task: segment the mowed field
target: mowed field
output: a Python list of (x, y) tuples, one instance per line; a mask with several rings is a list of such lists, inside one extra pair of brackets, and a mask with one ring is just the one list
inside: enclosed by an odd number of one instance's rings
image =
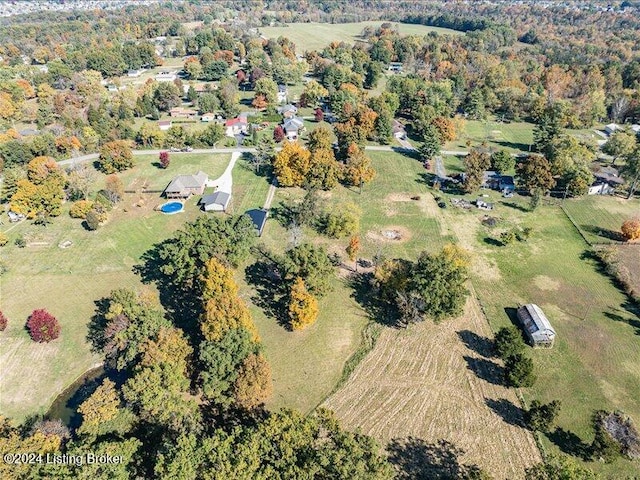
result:
[[(498, 225), (491, 230), (480, 223), (485, 214), (476, 210), (466, 211), (450, 208), (443, 212), (443, 222), (456, 226), (456, 233), (462, 245), (474, 253), (473, 282), (488, 318), (493, 331), (512, 322), (514, 309), (521, 304), (536, 303), (545, 311), (558, 335), (554, 349), (529, 349), (538, 379), (532, 388), (522, 390), (527, 403), (536, 398), (544, 402), (557, 399), (563, 401), (558, 423), (560, 429), (542, 437), (544, 448), (551, 452), (575, 453), (592, 441), (591, 415), (596, 409), (622, 410), (640, 424), (640, 344), (638, 311), (590, 257), (590, 248), (556, 204), (545, 204), (532, 213), (527, 211), (527, 199), (518, 196), (507, 200), (491, 193), (490, 201), (495, 201), (498, 206), (489, 214), (498, 220)], [(614, 464), (588, 463), (589, 467), (602, 473), (608, 478), (619, 478), (638, 473), (638, 464), (619, 459)], [(508, 246), (498, 246), (494, 240), (501, 232), (516, 226), (533, 227), (533, 235), (527, 243), (517, 242)], [(585, 202), (585, 211), (592, 201), (615, 202), (617, 199), (584, 197), (575, 202)], [(629, 211), (638, 205), (635, 201), (624, 205)]]
[[(140, 256), (154, 244), (170, 236), (185, 223), (201, 215), (194, 197), (187, 202), (184, 213), (168, 216), (152, 210), (163, 201), (158, 194), (130, 193), (111, 213), (110, 221), (95, 232), (84, 230), (80, 220), (69, 218), (66, 209), (45, 228), (28, 222), (13, 224), (6, 222), (2, 229), (9, 238), (9, 244), (2, 249), (2, 259), (10, 271), (1, 277), (2, 309), (9, 320), (8, 328), (0, 334), (0, 412), (19, 421), (29, 414), (44, 413), (57, 394), (100, 360), (99, 356), (92, 354), (86, 341), (87, 324), (95, 309), (95, 301), (107, 295), (115, 288), (153, 288), (142, 284), (131, 268), (139, 262)], [(168, 170), (161, 170), (154, 166), (158, 156), (135, 157), (136, 167), (121, 174), (125, 188), (135, 191), (145, 185), (150, 189), (162, 190), (173, 176), (182, 173), (194, 173), (200, 168), (214, 177), (224, 171), (231, 155), (205, 155), (181, 154), (172, 156), (172, 163)], [(62, 327), (61, 338), (48, 344), (35, 344), (29, 338), (24, 326), (28, 315), (36, 308), (45, 308), (57, 317)], [(263, 202), (268, 186), (264, 180), (245, 174), (239, 161), (233, 172), (239, 171), (233, 201), (240, 208), (257, 205), (261, 191)], [(14, 240), (21, 235), (28, 241), (25, 249), (14, 246)], [(65, 241), (73, 242), (69, 248), (60, 248), (59, 244)], [(104, 182), (104, 176), (98, 175), (98, 186)]]
[(444, 439), (465, 452), (457, 458), (461, 464), (476, 464), (498, 479), (523, 478), (524, 468), (541, 460), (533, 435), (520, 426), (521, 416), (515, 392), (500, 385), (501, 369), (491, 358), (490, 344), (491, 332), (475, 300), (470, 297), (463, 315), (456, 319), (437, 324), (425, 322), (405, 330), (385, 329), (371, 352), (356, 369), (344, 387), (327, 400), (323, 406), (332, 409), (348, 428), (359, 429), (386, 444), (392, 440), (414, 437), (424, 440), (430, 445)]
[[(281, 36), (289, 38), (296, 46), (296, 51), (302, 55), (305, 51), (319, 50), (333, 42), (341, 42), (352, 43), (364, 40), (360, 36), (362, 30), (367, 26), (375, 28), (379, 27), (385, 21), (369, 21), (365, 22), (335, 24), (317, 23), (291, 23), (284, 27), (260, 27), (260, 34), (268, 38), (277, 38)], [(436, 32), (442, 34), (463, 35), (464, 32), (443, 28), (418, 25), (387, 22), (398, 28), (400, 35), (426, 35), (431, 32)]]

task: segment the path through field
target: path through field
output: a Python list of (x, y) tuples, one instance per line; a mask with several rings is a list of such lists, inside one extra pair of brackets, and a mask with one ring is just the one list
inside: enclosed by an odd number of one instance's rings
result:
[(514, 391), (499, 385), (502, 373), (500, 363), (491, 356), (489, 327), (480, 310), (475, 298), (469, 298), (463, 317), (436, 325), (428, 321), (405, 330), (385, 329), (374, 348), (355, 370), (346, 384), (325, 402), (324, 406), (335, 411), (347, 428), (356, 429), (373, 436), (385, 445), (393, 439), (404, 439), (411, 436), (433, 443), (444, 439), (466, 452), (458, 458), (463, 464), (477, 464), (498, 479), (522, 478), (526, 467), (542, 460), (531, 433), (520, 427), (521, 413)]

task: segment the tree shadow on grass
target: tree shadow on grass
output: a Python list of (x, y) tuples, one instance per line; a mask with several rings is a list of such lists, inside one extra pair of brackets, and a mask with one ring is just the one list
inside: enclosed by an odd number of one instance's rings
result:
[(497, 399), (485, 398), (485, 402), (487, 406), (504, 420), (508, 424), (520, 427), (524, 427), (523, 415), (524, 413), (523, 409), (514, 404), (510, 401), (506, 399)]
[(491, 339), (477, 335), (476, 333), (469, 330), (464, 330), (457, 332), (457, 334), (466, 347), (484, 357), (491, 358), (495, 356), (494, 348), (494, 344)]
[(597, 226), (593, 225), (580, 225), (581, 229), (586, 232), (606, 239), (618, 242), (624, 241), (624, 238), (620, 232), (615, 231)]
[(482, 358), (478, 358), (467, 356), (462, 356), (467, 363), (467, 368), (475, 373), (477, 377), (490, 383), (496, 385), (504, 385), (504, 370), (502, 366), (493, 361)]
[(247, 282), (253, 286), (256, 292), (251, 299), (254, 304), (263, 310), (266, 316), (277, 319), (278, 324), (287, 329), (290, 329), (289, 322), (284, 312), (286, 312), (285, 296), (282, 287), (282, 281), (273, 262), (266, 260), (259, 260), (245, 268), (245, 275)]
[(530, 145), (528, 144), (517, 142), (511, 142), (502, 140), (493, 142), (503, 147), (516, 149), (517, 150), (521, 151), (528, 152), (530, 148)]
[(504, 311), (507, 316), (512, 324), (515, 326), (519, 327), (520, 325), (517, 314), (517, 309), (512, 307), (504, 307)]
[(353, 291), (351, 296), (367, 313), (370, 318), (378, 323), (392, 327), (399, 327), (399, 317), (398, 312), (381, 301), (377, 292), (372, 286), (373, 273), (369, 272), (354, 272), (348, 278), (348, 285)]
[(490, 237), (485, 237), (483, 240), (485, 244), (497, 247), (501, 247), (505, 245), (500, 241), (494, 238)]
[(458, 457), (465, 452), (458, 448), (452, 443), (442, 439), (435, 443), (429, 443), (422, 439), (411, 437), (400, 439), (393, 439), (388, 445), (389, 459), (397, 471), (396, 479), (401, 480), (452, 480), (481, 478), (481, 469), (476, 465), (466, 465), (461, 463)]
[(520, 204), (513, 202), (501, 202), (504, 206), (523, 212), (530, 212), (530, 209)]
[[(635, 334), (640, 336), (640, 320), (632, 318), (625, 317), (615, 312), (618, 311), (623, 312), (619, 309), (615, 309), (615, 311), (604, 312), (604, 315), (611, 320), (627, 324), (635, 329)], [(625, 308), (627, 312), (637, 315), (633, 310), (629, 310)], [(632, 305), (631, 308), (635, 308)]]
[(562, 452), (582, 459), (586, 461), (590, 459), (590, 445), (584, 441), (574, 433), (558, 427), (552, 432), (545, 434), (549, 440), (557, 446)]

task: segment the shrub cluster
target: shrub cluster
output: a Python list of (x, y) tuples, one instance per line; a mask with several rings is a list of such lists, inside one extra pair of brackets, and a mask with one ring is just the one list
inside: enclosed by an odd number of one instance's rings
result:
[(27, 320), (27, 328), (33, 341), (40, 343), (44, 343), (54, 340), (59, 336), (61, 328), (59, 323), (56, 318), (44, 309), (37, 309), (39, 310), (34, 310)]

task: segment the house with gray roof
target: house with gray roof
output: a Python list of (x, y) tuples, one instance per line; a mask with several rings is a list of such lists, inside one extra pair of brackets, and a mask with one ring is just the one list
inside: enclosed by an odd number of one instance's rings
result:
[(166, 188), (163, 193), (168, 198), (187, 198), (193, 195), (201, 195), (204, 191), (208, 177), (206, 173), (200, 171), (194, 175), (180, 175), (174, 178)]
[(517, 318), (523, 327), (528, 338), (533, 346), (553, 347), (556, 333), (546, 316), (539, 306), (532, 304), (528, 304), (517, 308)]
[(297, 139), (299, 132), (300, 131), (304, 130), (304, 122), (302, 118), (295, 116), (284, 120), (283, 124), (283, 128), (286, 134), (288, 139), (293, 140)]

